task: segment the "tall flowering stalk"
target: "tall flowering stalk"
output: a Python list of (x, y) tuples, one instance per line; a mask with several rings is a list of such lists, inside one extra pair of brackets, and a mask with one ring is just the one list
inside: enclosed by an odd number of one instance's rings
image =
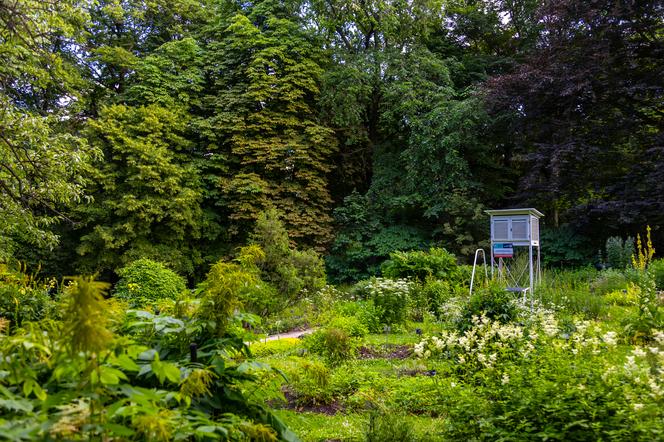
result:
[(652, 260), (655, 250), (653, 247), (651, 239), (651, 228), (648, 224), (647, 228), (646, 241), (646, 248), (643, 247), (641, 239), (640, 234), (637, 234), (637, 254), (632, 256), (632, 263), (634, 268), (638, 270), (644, 271)]

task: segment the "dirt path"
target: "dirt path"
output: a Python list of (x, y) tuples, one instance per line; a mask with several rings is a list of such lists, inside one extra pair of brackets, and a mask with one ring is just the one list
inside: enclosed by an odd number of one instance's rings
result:
[(260, 339), (260, 342), (264, 342), (281, 339), (290, 338), (298, 338), (304, 335), (310, 334), (316, 331), (316, 328), (303, 329), (305, 330), (294, 331), (283, 333), (267, 336), (266, 338)]

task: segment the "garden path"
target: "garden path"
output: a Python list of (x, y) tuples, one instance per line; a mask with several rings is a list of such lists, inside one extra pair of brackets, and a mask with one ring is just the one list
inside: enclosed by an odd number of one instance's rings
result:
[(266, 338), (262, 338), (259, 342), (264, 342), (281, 339), (290, 338), (297, 338), (303, 335), (311, 334), (318, 329), (315, 328), (308, 328), (303, 330), (299, 330), (267, 336)]

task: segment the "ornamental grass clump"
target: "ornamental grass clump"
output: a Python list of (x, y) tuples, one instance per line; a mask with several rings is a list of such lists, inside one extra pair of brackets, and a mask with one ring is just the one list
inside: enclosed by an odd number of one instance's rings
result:
[(305, 345), (308, 350), (323, 357), (330, 365), (338, 365), (354, 357), (358, 347), (358, 340), (352, 336), (349, 332), (343, 329), (334, 327), (328, 327), (313, 333), (305, 338)]

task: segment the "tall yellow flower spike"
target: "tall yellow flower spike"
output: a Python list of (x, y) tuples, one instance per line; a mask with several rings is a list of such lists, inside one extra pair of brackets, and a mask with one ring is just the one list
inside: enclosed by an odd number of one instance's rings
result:
[(655, 253), (655, 249), (653, 247), (651, 239), (651, 229), (649, 225), (647, 227), (646, 243), (646, 247), (644, 248), (639, 234), (637, 234), (637, 252), (636, 256), (632, 254), (632, 263), (634, 268), (642, 271), (645, 270), (651, 261)]

